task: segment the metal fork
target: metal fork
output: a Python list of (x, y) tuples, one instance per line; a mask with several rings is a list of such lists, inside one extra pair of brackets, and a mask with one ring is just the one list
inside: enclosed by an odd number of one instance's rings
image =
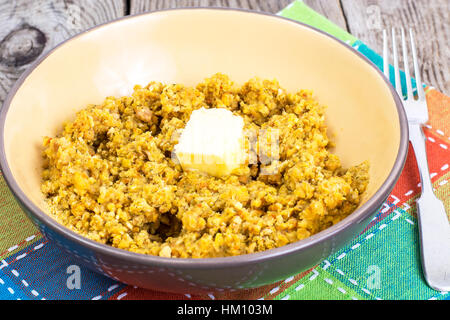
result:
[[(412, 54), (417, 90), (417, 99), (414, 98), (408, 63), (408, 52), (403, 27), (401, 31), (401, 35), (405, 77), (406, 77), (406, 99), (403, 98), (396, 42), (396, 29), (392, 28), (392, 41), (396, 90), (399, 96), (403, 101), (403, 105), (407, 116), (409, 127), (409, 137), (415, 153), (420, 174), (422, 192), (417, 202), (417, 212), (419, 228), (421, 248), (422, 266), (425, 278), (429, 286), (440, 291), (450, 291), (450, 226), (443, 203), (435, 196), (429, 173), (425, 144), (425, 137), (422, 130), (422, 125), (428, 121), (428, 112), (426, 99), (422, 85), (413, 32), (409, 29)], [(388, 42), (387, 31), (383, 30), (384, 45), (383, 43), (384, 73), (389, 80)]]

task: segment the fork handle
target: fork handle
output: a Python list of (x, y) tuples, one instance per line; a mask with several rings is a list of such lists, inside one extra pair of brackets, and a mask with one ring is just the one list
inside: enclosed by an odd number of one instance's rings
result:
[(417, 202), (417, 211), (421, 248), (422, 264), (426, 281), (432, 288), (442, 291), (450, 291), (450, 226), (443, 202), (438, 199), (434, 193), (428, 168), (426, 151), (425, 146), (425, 138), (420, 124), (409, 124), (409, 130), (410, 140), (413, 146), (419, 170), (422, 187), (422, 192)]
[(430, 193), (434, 194), (428, 166), (426, 151), (426, 147), (425, 142), (426, 138), (423, 132), (421, 124), (409, 124), (409, 138), (412, 144), (416, 158), (417, 164), (418, 164), (421, 183), (422, 195)]

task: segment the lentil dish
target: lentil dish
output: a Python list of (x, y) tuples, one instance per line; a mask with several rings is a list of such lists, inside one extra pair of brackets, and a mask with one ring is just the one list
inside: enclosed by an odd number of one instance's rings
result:
[[(241, 86), (235, 85), (226, 75), (217, 74), (194, 87), (153, 82), (144, 87), (136, 86), (131, 96), (121, 98), (109, 97), (100, 105), (90, 105), (77, 113), (75, 120), (65, 123), (62, 132), (56, 137), (44, 137), (44, 168), (41, 188), (47, 199), (52, 216), (61, 224), (90, 239), (129, 251), (165, 257), (202, 258), (241, 255), (279, 247), (308, 237), (340, 221), (357, 208), (369, 181), (367, 161), (344, 170), (338, 157), (329, 151), (334, 146), (327, 136), (324, 114), (325, 107), (317, 102), (310, 91), (302, 90), (296, 93), (287, 93), (278, 82), (253, 78)], [(194, 171), (184, 171), (171, 155), (177, 140), (176, 132), (183, 129), (193, 110), (201, 108), (225, 108), (242, 117), (246, 130), (277, 130), (279, 150), (277, 159), (264, 152), (264, 143), (257, 144), (256, 151), (247, 143), (249, 158), (266, 158), (259, 161), (247, 161), (231, 174), (223, 177), (213, 177)]]

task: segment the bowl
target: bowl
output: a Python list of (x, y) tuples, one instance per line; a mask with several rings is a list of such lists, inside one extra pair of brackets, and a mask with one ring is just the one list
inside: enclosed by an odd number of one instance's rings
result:
[[(406, 158), (408, 137), (406, 118), (398, 95), (377, 68), (368, 60), (346, 44), (312, 27), (278, 16), (233, 9), (219, 9), (193, 8), (160, 11), (127, 17), (92, 28), (66, 41), (36, 61), (19, 79), (7, 97), (0, 115), (0, 163), (6, 181), (22, 208), (47, 238), (59, 245), (89, 268), (124, 283), (157, 290), (184, 293), (200, 293), (218, 290), (252, 288), (272, 283), (309, 269), (347, 244), (364, 229), (389, 195), (401, 172)], [(335, 153), (340, 156), (344, 167), (370, 160), (370, 182), (359, 207), (345, 219), (329, 228), (306, 239), (274, 249), (252, 254), (220, 258), (190, 259), (168, 258), (138, 254), (111, 247), (85, 238), (60, 225), (50, 216), (43, 196), (40, 191), (43, 136), (54, 136), (61, 130), (63, 122), (74, 118), (75, 112), (89, 104), (102, 102), (106, 96), (118, 96), (130, 94), (135, 83), (145, 85), (152, 80), (193, 85), (218, 72), (225, 73), (239, 85), (255, 76), (271, 79), (275, 78), (289, 91), (312, 89), (320, 103), (328, 106), (326, 113), (329, 132), (336, 144)]]

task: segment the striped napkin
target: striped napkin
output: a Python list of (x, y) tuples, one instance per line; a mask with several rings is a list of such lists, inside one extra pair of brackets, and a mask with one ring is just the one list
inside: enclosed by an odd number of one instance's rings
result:
[[(392, 193), (375, 218), (360, 235), (347, 246), (312, 269), (271, 285), (255, 289), (203, 295), (175, 294), (153, 291), (122, 284), (79, 266), (81, 274), (80, 289), (67, 284), (72, 268), (77, 268), (76, 262), (43, 236), (19, 208), (1, 175), (0, 177), (0, 299), (212, 299), (357, 299), (361, 300), (384, 299), (450, 299), (450, 293), (435, 291), (427, 286), (423, 277), (420, 262), (415, 200), (420, 192), (418, 170), (416, 166), (414, 154), (410, 148), (404, 170)], [(448, 213), (450, 206), (449, 162), (450, 156), (449, 144), (450, 134), (450, 98), (428, 86), (426, 93), (430, 116), (430, 120), (425, 129), (429, 165), (433, 183), (438, 197), (444, 200)], [(383, 59), (366, 45), (305, 5), (302, 1), (295, 1), (279, 13), (279, 15), (306, 23), (332, 34), (363, 54), (381, 68)]]

